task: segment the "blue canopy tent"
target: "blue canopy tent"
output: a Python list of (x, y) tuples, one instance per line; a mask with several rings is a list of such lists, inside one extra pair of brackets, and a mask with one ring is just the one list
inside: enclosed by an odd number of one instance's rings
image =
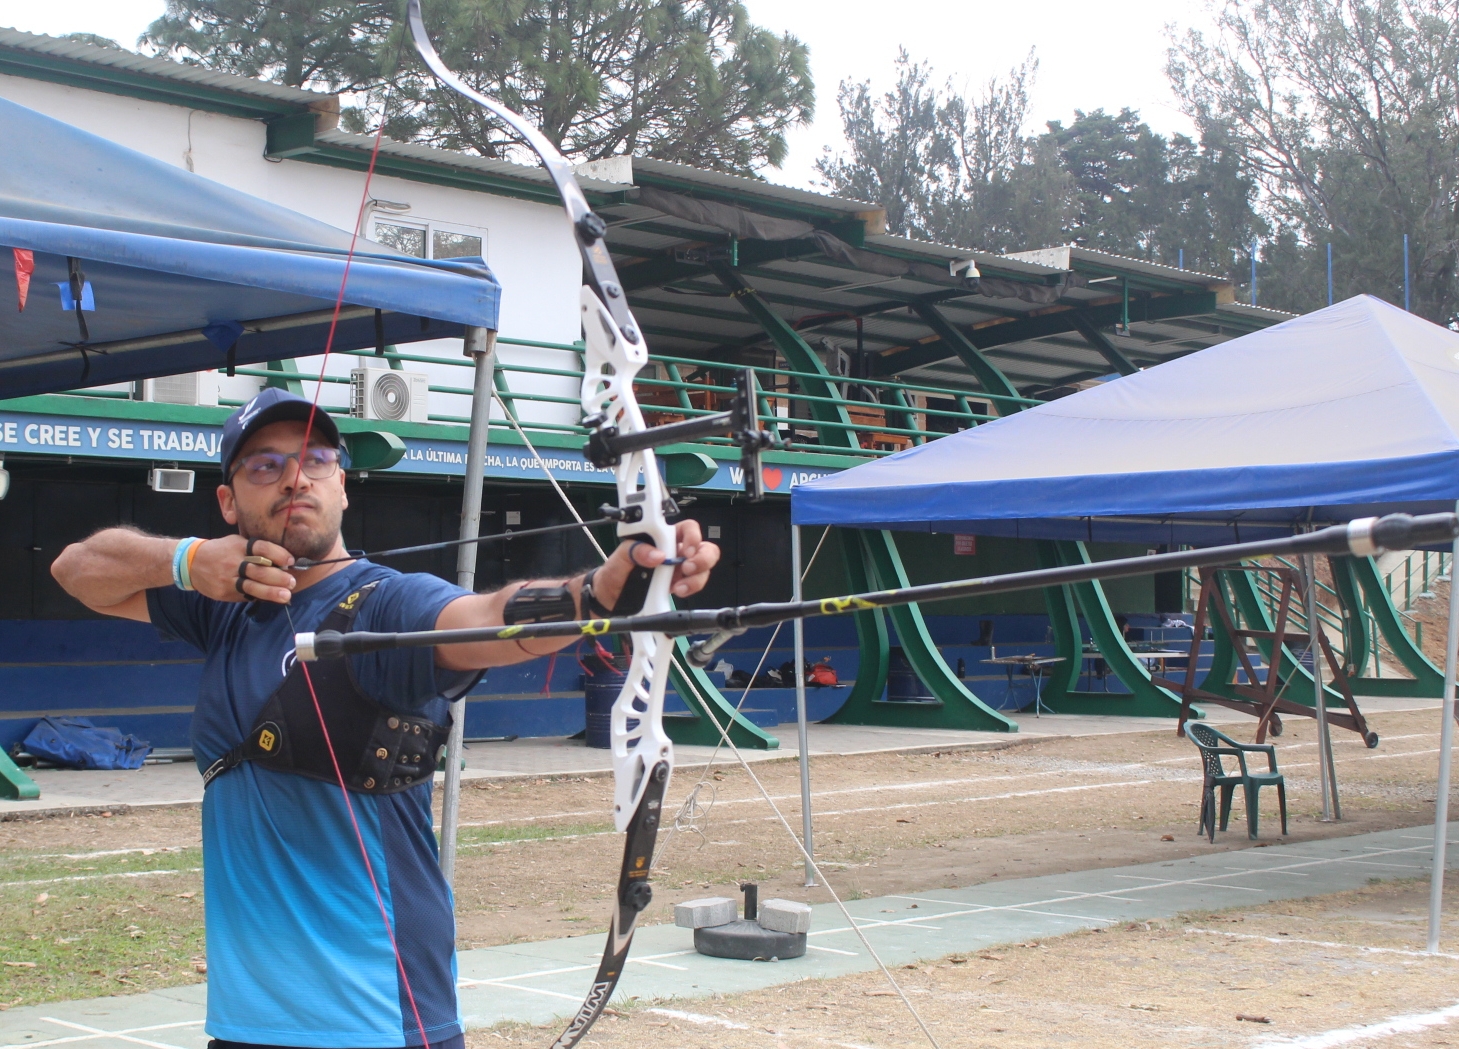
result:
[(1459, 486), (1459, 335), (1368, 296), (1361, 296), (1162, 365), (795, 488), (792, 501), (794, 523), (1027, 537), (1209, 545), (1290, 533), (1299, 527), (1400, 510), (1427, 512), (1453, 509)]
[[(352, 234), (185, 171), (0, 98), (0, 364), (0, 399), (195, 371), (321, 354), (345, 276)], [(333, 349), (348, 350), (450, 337), (462, 338), (477, 363), (467, 471), (482, 478), (493, 366), (491, 334), (497, 329), (501, 289), (482, 258), (433, 261), (404, 256), (362, 239), (351, 259)], [(37, 797), (35, 785), (0, 750), (0, 797)], [(478, 534), (480, 485), (465, 487), (462, 538)]]
[[(1369, 296), (1360, 297), (1032, 409), (795, 488), (792, 497), (793, 523), (1056, 539), (1118, 540), (1209, 545), (1254, 539), (1380, 513), (1452, 511), (1459, 497), (1459, 335)], [(1454, 717), (1455, 662), (1459, 635), (1459, 586), (1453, 586), (1442, 692), (1444, 707), (1428, 946), (1437, 951)], [(1320, 676), (1315, 680), (1319, 730), (1326, 742)], [(1323, 747), (1325, 784), (1331, 767), (1330, 749)]]
[[(5, 285), (33, 259), (28, 301), (23, 313), (0, 301), (0, 395), (12, 397), (224, 366), (285, 359), (321, 353), (342, 280), (351, 234), (180, 169), (0, 98), (0, 250), (0, 267)], [(500, 288), (482, 259), (433, 261), (403, 256), (362, 239), (353, 260), (334, 348), (344, 350), (462, 335), (467, 328), (497, 329)], [(66, 307), (73, 268), (85, 278), (81, 313)]]

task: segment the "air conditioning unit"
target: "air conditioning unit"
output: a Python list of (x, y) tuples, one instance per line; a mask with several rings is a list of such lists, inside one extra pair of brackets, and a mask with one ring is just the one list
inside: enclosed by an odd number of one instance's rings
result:
[(352, 370), (351, 415), (357, 418), (424, 423), (428, 421), (428, 377), (425, 373), (392, 370), (387, 368), (364, 367)]
[(219, 379), (216, 369), (140, 380), (133, 384), (133, 399), (150, 402), (189, 405), (217, 406), (219, 402)]
[(149, 474), (149, 485), (153, 491), (161, 493), (173, 493), (188, 494), (194, 492), (195, 472), (191, 470), (171, 468), (153, 468)]

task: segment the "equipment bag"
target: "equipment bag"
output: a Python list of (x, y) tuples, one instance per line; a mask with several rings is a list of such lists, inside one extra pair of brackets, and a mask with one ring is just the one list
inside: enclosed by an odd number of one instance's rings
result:
[(73, 769), (106, 770), (138, 769), (152, 749), (150, 744), (114, 729), (97, 727), (87, 718), (47, 718), (40, 719), (21, 744), (26, 751), (40, 759)]

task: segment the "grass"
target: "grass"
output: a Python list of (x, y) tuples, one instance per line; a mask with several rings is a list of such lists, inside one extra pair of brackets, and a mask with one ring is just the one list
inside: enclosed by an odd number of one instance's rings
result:
[(0, 1009), (52, 1001), (132, 993), (201, 981), (205, 951), (200, 848), (177, 850), (140, 850), (117, 854), (45, 854), (11, 853), (0, 855)]
[(550, 841), (615, 834), (616, 830), (612, 823), (585, 823), (581, 824), (538, 825), (467, 827), (461, 827), (458, 832), (458, 847), (465, 848), (485, 847), (531, 841)]

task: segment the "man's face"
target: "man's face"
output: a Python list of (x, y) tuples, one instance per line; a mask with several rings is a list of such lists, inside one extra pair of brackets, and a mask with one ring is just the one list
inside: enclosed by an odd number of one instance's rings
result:
[[(222, 515), (229, 524), (236, 525), (242, 537), (278, 542), (298, 558), (325, 559), (338, 543), (342, 514), (348, 503), (344, 488), (345, 472), (340, 467), (322, 481), (309, 478), (301, 471), (297, 457), (286, 460), (281, 477), (274, 483), (258, 484), (250, 480), (241, 466), (248, 456), (265, 452), (298, 456), (305, 436), (305, 422), (283, 421), (267, 425), (251, 435), (234, 458), (232, 483), (220, 485), (217, 492)], [(310, 434), (310, 447), (331, 447), (320, 435)]]

